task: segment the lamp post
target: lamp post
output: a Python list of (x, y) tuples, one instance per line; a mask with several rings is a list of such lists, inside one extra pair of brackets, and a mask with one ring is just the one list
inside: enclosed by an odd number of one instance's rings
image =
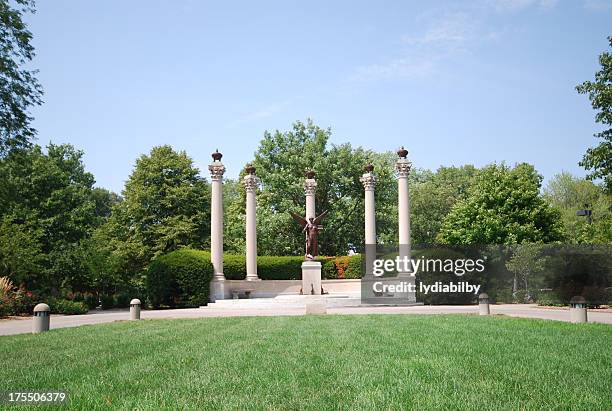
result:
[(577, 216), (583, 216), (587, 218), (587, 220), (588, 224), (592, 224), (592, 209), (590, 208), (590, 204), (587, 203), (583, 205), (585, 208), (581, 210), (577, 210), (576, 213)]

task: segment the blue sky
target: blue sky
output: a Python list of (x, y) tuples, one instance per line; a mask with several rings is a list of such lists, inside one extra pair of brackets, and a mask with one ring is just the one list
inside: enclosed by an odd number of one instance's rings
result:
[(85, 151), (86, 168), (96, 176), (97, 185), (120, 192), (137, 158), (155, 145), (169, 144), (188, 153), (204, 174), (215, 147), (223, 152), (228, 176), (233, 178), (252, 157), (265, 130), (289, 129), (293, 121), (310, 117), (320, 126), (333, 128), (332, 143), (349, 143), (383, 152), (405, 144), (416, 167), (435, 169), (440, 165), (485, 164), (495, 161), (532, 163), (546, 179), (564, 170), (580, 176), (585, 174), (577, 164), (586, 148), (597, 142), (591, 135), (599, 130), (587, 98), (574, 92), (575, 85), (594, 76), (598, 55), (608, 48), (606, 36), (612, 35), (612, 0), (555, 0), (395, 1), (313, 1), (209, 2), (190, 0), (102, 1), (39, 1), (37, 14), (28, 18), (38, 56), (34, 63), (45, 91), (45, 104), (33, 111), (40, 144), (68, 142)]

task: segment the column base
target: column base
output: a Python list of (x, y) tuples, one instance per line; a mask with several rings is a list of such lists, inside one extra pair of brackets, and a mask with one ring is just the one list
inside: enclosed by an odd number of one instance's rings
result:
[(210, 302), (215, 302), (216, 300), (220, 300), (225, 299), (225, 295), (226, 289), (225, 279), (219, 280), (221, 279), (213, 279), (210, 284), (210, 297), (209, 295)]
[(320, 262), (312, 261), (306, 261), (302, 263), (302, 294), (307, 295), (321, 295), (321, 269), (322, 265)]
[(261, 281), (261, 280), (256, 274), (250, 275), (248, 273), (245, 279), (248, 281)]

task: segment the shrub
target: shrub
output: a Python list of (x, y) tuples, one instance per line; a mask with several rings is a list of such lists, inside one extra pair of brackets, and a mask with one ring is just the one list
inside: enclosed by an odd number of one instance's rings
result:
[(565, 305), (557, 295), (553, 293), (549, 292), (547, 293), (542, 293), (538, 296), (536, 301), (538, 305), (543, 306), (563, 306)]
[(303, 256), (262, 256), (258, 258), (258, 277), (264, 280), (297, 280), (301, 279), (301, 265), (304, 261)]
[(244, 280), (246, 277), (246, 258), (244, 255), (228, 254), (224, 254), (224, 264), (223, 271), (226, 279), (231, 280)]
[(323, 278), (328, 279), (337, 279), (337, 272), (334, 258), (326, 260), (323, 264), (322, 269), (322, 274)]
[(84, 302), (78, 301), (73, 301), (65, 299), (49, 299), (49, 305), (51, 309), (51, 313), (56, 314), (77, 315), (81, 314), (85, 314), (89, 311), (89, 307)]
[(121, 293), (122, 294), (117, 294), (115, 297), (115, 306), (119, 308), (128, 308), (130, 305), (131, 297), (129, 294)]
[(84, 297), (83, 302), (87, 305), (90, 310), (95, 308), (99, 306), (99, 301), (98, 297), (92, 294), (85, 294)]
[(111, 295), (103, 295), (100, 297), (101, 307), (104, 311), (105, 310), (113, 308), (115, 305), (115, 300), (113, 296)]
[(208, 304), (210, 283), (213, 273), (213, 267), (210, 261), (210, 253), (205, 251), (189, 249), (180, 249), (156, 258), (151, 264), (147, 272), (146, 283), (147, 296), (151, 304), (155, 307), (163, 305), (172, 306), (193, 307)]
[(348, 257), (348, 265), (344, 273), (344, 278), (349, 279), (359, 279), (363, 277), (362, 256), (359, 254), (358, 254)]
[(31, 292), (25, 289), (22, 285), (18, 290), (11, 289), (3, 292), (0, 296), (0, 316), (31, 314), (36, 303), (37, 297)]

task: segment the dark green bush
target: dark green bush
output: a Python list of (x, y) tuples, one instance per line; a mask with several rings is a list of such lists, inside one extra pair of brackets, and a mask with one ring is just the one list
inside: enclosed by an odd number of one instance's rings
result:
[(50, 299), (49, 304), (52, 314), (59, 314), (74, 315), (85, 314), (89, 311), (89, 307), (83, 302), (79, 301), (73, 301), (65, 299)]
[(86, 294), (83, 301), (89, 308), (90, 309), (94, 309), (99, 305), (99, 301), (98, 297), (92, 294)]
[(127, 308), (130, 306), (131, 296), (128, 294), (122, 293), (115, 295), (115, 306), (119, 308)]
[(110, 295), (102, 295), (100, 298), (101, 304), (101, 308), (104, 310), (110, 309), (114, 307), (115, 305), (115, 301), (114, 296)]
[(210, 282), (212, 278), (213, 268), (210, 259), (210, 253), (202, 250), (180, 249), (159, 257), (152, 262), (147, 272), (146, 283), (147, 296), (152, 306), (157, 307), (164, 305), (174, 307), (195, 307), (207, 304), (209, 297)]
[(328, 259), (323, 263), (322, 270), (322, 277), (326, 279), (337, 279), (337, 273), (336, 266), (334, 260), (335, 259)]
[(357, 255), (350, 256), (347, 268), (344, 273), (344, 278), (349, 279), (359, 279), (363, 277), (362, 256), (359, 254), (355, 254)]
[(303, 256), (260, 256), (258, 259), (258, 277), (264, 280), (297, 280), (301, 279), (301, 265), (304, 261)]
[(246, 277), (246, 258), (244, 255), (226, 254), (224, 256), (224, 266), (223, 271), (226, 279), (231, 280), (244, 280)]

